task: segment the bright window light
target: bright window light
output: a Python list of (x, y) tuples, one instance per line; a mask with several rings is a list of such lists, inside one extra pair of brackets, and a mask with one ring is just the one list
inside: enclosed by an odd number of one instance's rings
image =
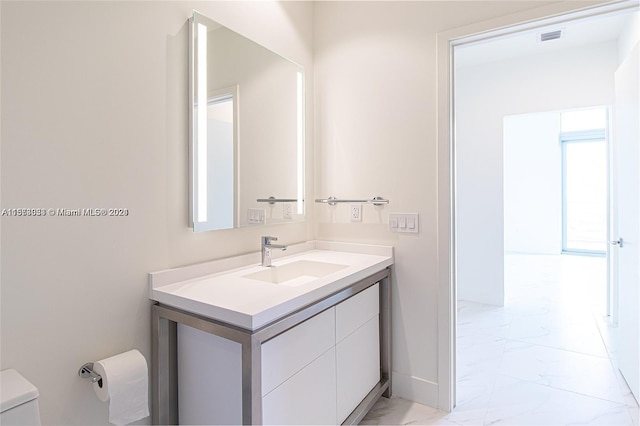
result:
[(565, 143), (565, 187), (564, 191), (565, 201), (565, 245), (564, 250), (569, 251), (606, 252), (606, 211), (607, 207), (606, 176), (606, 142), (602, 140), (598, 142)]
[(198, 76), (197, 81), (197, 160), (197, 218), (198, 222), (206, 222), (208, 201), (207, 196), (207, 163), (208, 155), (207, 151), (208, 139), (207, 131), (208, 117), (207, 86), (207, 26), (198, 23), (197, 34), (197, 56), (198, 60), (197, 67)]
[(608, 112), (607, 108), (590, 108), (564, 112), (561, 115), (561, 134), (563, 165), (563, 251), (575, 253), (605, 254), (607, 245), (607, 122)]
[(595, 109), (587, 109), (564, 112), (561, 115), (561, 131), (564, 132), (580, 131), (606, 128), (607, 116), (607, 108), (597, 108)]

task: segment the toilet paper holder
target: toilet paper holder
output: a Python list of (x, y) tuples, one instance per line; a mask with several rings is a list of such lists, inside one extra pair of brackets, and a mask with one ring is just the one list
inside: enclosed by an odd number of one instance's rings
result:
[(87, 378), (91, 379), (92, 383), (97, 383), (100, 388), (102, 387), (102, 377), (93, 370), (94, 363), (90, 362), (82, 365), (77, 374), (82, 378)]

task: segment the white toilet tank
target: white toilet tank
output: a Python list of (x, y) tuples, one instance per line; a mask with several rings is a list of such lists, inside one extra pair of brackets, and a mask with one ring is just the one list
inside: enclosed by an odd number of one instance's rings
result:
[(14, 369), (0, 370), (0, 425), (4, 426), (17, 425), (41, 425), (38, 402), (39, 391), (36, 387), (22, 376)]

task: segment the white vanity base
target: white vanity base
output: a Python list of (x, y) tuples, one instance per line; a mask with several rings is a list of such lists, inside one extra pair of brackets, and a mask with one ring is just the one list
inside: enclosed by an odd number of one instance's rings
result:
[[(379, 297), (379, 284), (376, 284), (262, 344), (262, 422), (269, 425), (330, 424), (341, 424), (380, 380)], [(228, 425), (242, 423), (242, 385), (241, 344), (181, 324), (177, 324), (179, 424)]]
[(269, 325), (254, 331), (242, 329), (162, 305), (153, 305), (153, 352), (152, 373), (153, 395), (153, 424), (357, 424), (381, 395), (390, 396), (390, 270), (386, 268)]
[(390, 269), (393, 263), (393, 247), (321, 241), (312, 241), (289, 246), (289, 255), (275, 258), (271, 269), (257, 265), (258, 253), (157, 272), (150, 274), (150, 297), (153, 301), (152, 312), (152, 421), (158, 424), (357, 424), (381, 396), (391, 396)]

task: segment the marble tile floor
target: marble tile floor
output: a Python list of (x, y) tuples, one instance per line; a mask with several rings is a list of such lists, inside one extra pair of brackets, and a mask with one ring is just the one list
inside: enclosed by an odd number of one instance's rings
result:
[(514, 255), (505, 257), (505, 307), (497, 307), (465, 301), (458, 301), (457, 338), (457, 407), (449, 413), (396, 397), (381, 399), (362, 421), (362, 425), (494, 425), (610, 425), (639, 426), (640, 409), (615, 365), (614, 328), (609, 327), (605, 313), (605, 258), (576, 256)]

